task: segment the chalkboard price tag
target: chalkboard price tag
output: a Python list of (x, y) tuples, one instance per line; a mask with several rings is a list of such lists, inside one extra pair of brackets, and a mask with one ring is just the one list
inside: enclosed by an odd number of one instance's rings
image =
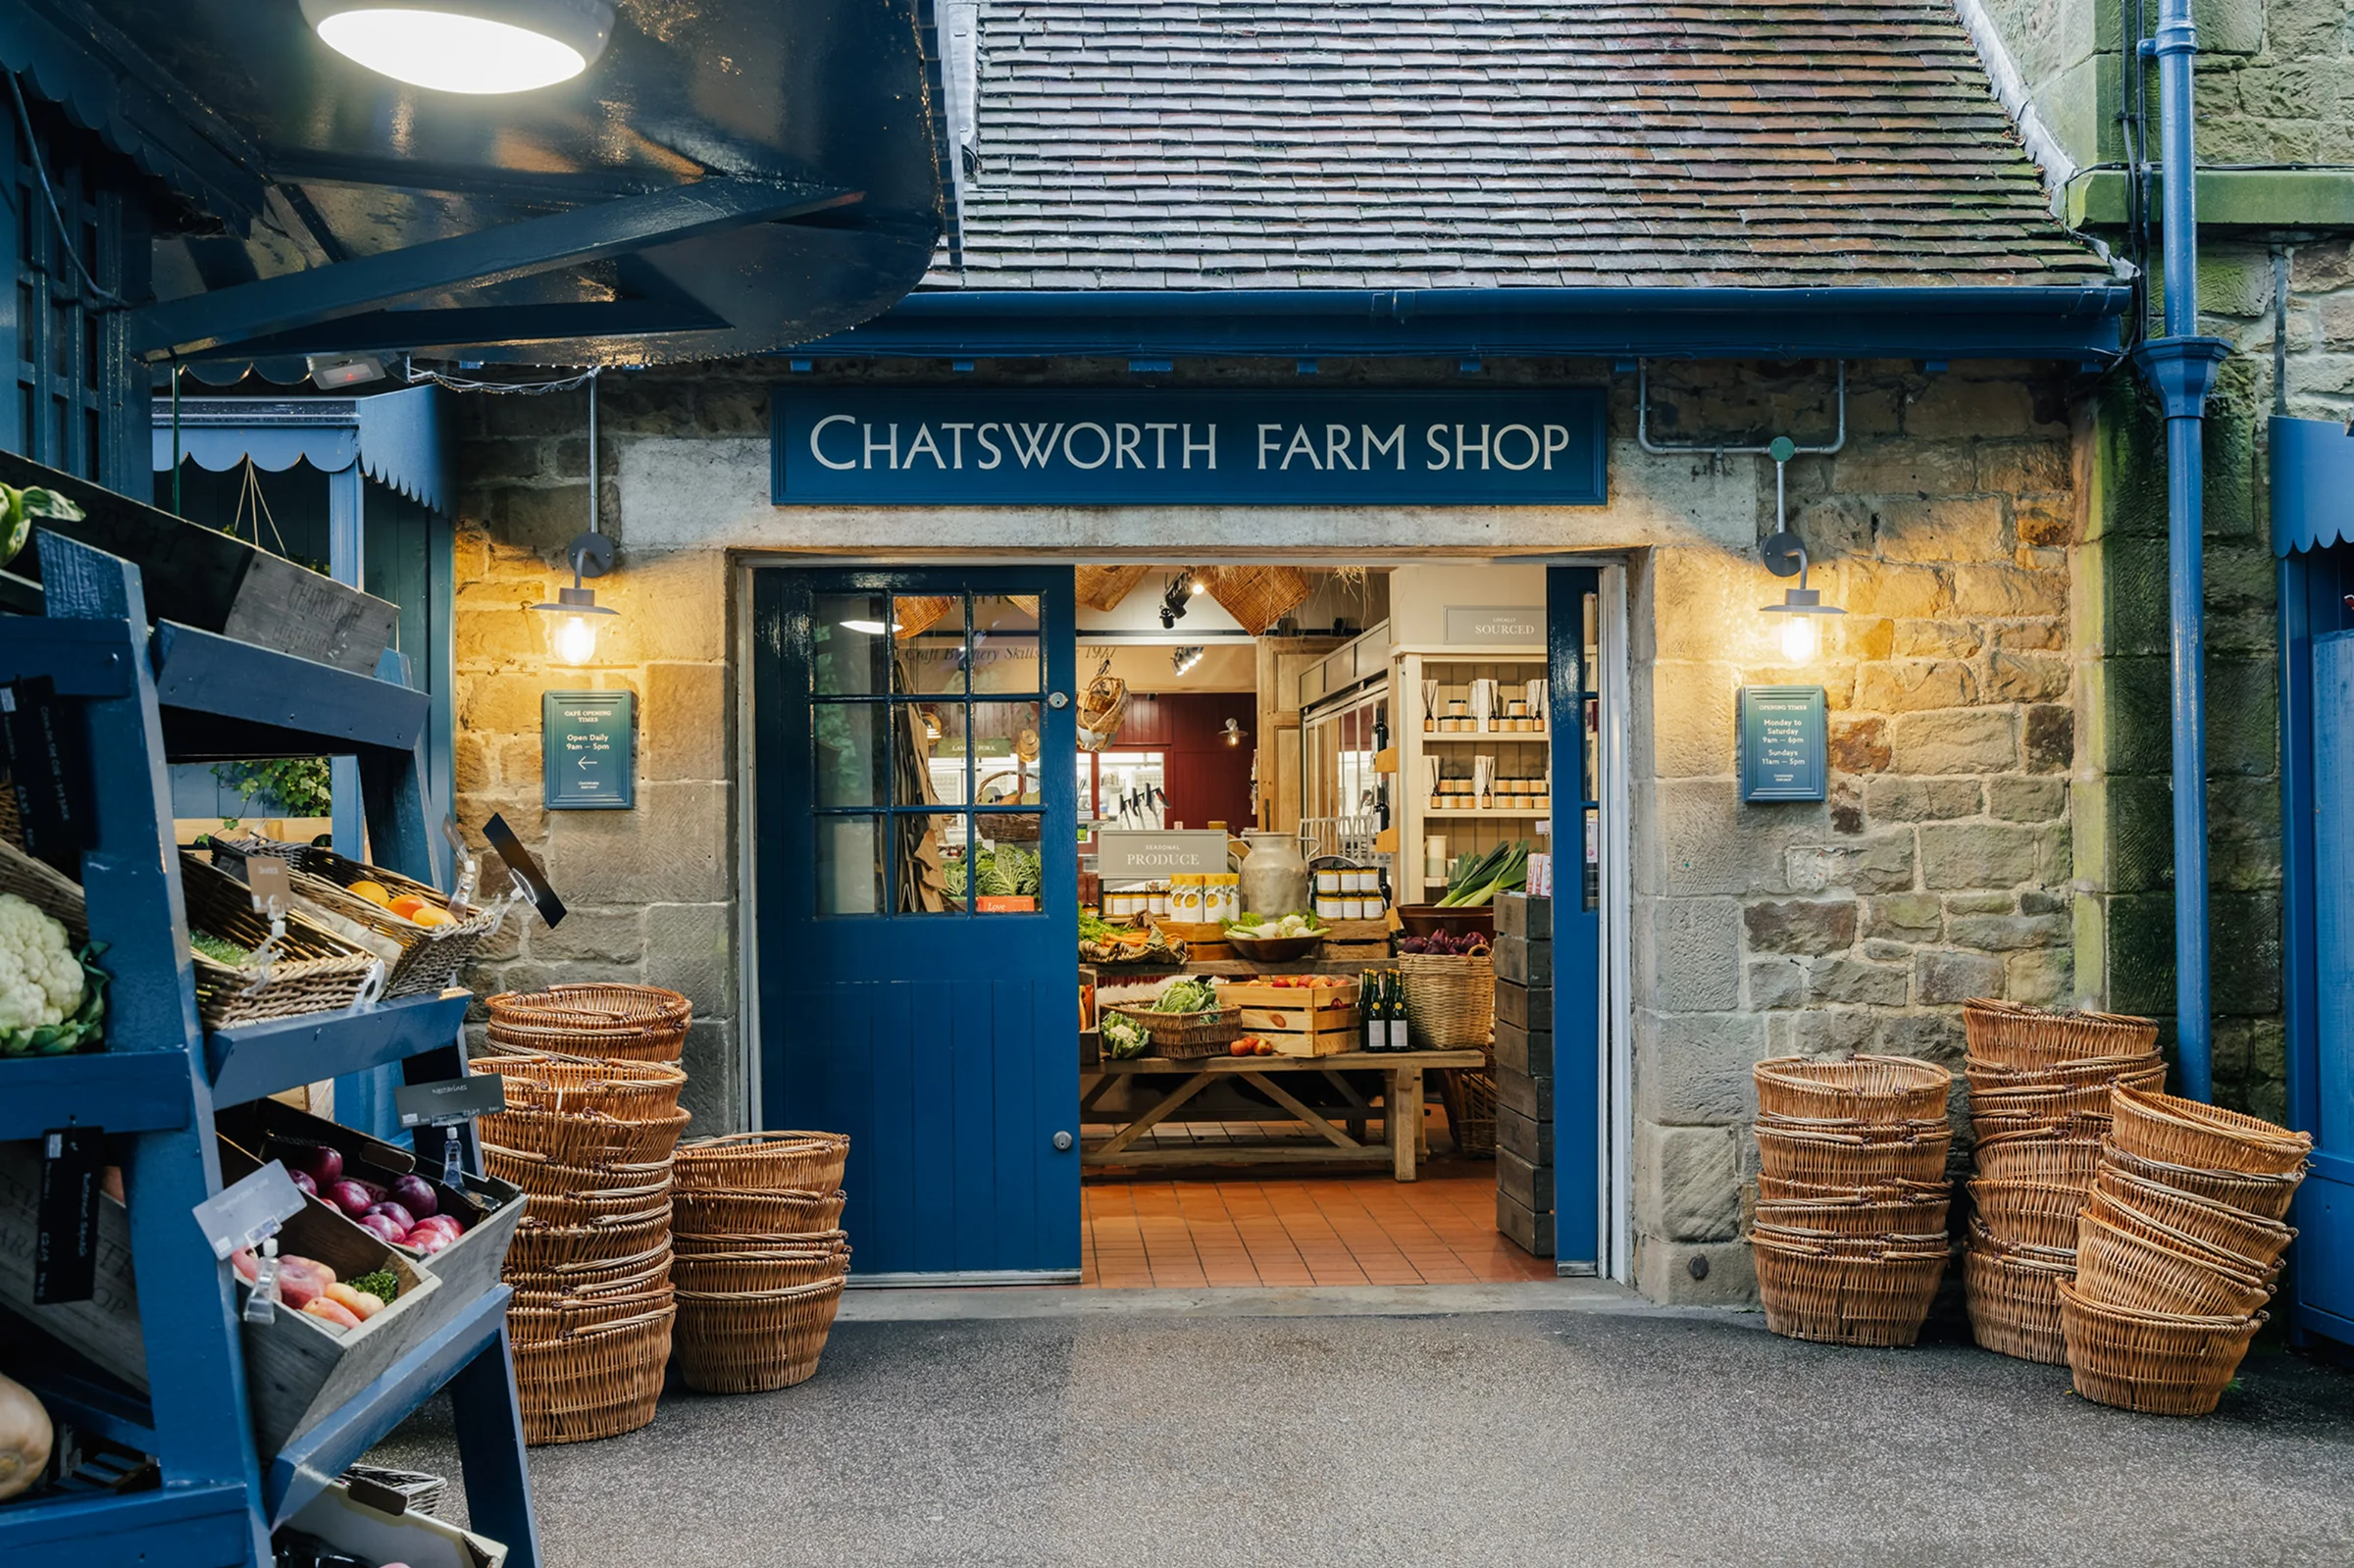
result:
[(1817, 686), (1744, 686), (1738, 698), (1738, 737), (1742, 798), (1745, 803), (1822, 801), (1827, 795), (1827, 723), (1825, 690)]
[(459, 1126), (478, 1116), (502, 1112), (506, 1107), (503, 1077), (491, 1073), (434, 1083), (396, 1087), (392, 1094), (399, 1127), (405, 1129)]
[(44, 1132), (33, 1286), (33, 1303), (43, 1305), (91, 1300), (94, 1293), (103, 1136), (100, 1128), (77, 1126)]

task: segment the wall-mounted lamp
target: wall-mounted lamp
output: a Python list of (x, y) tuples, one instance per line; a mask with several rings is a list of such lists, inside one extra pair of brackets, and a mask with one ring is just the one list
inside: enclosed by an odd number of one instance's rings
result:
[(583, 580), (603, 577), (611, 568), (615, 554), (610, 538), (592, 530), (576, 536), (566, 548), (576, 579), (572, 586), (559, 589), (556, 601), (535, 604), (532, 608), (548, 616), (544, 625), (550, 655), (560, 663), (576, 667), (588, 664), (594, 656), (600, 618), (617, 616), (617, 610), (596, 604), (594, 590), (584, 585)]
[(611, 35), (616, 13), (608, 0), (300, 0), (305, 19), (329, 47), (372, 71), (413, 85), (454, 93), (494, 94), (529, 90), (566, 80), (583, 73), (601, 55)]
[(1785, 513), (1784, 476), (1786, 463), (1797, 451), (1789, 437), (1777, 437), (1766, 450), (1776, 463), (1777, 530), (1760, 544), (1761, 552), (1767, 569), (1776, 577), (1798, 577), (1800, 585), (1786, 590), (1783, 603), (1762, 607), (1763, 613), (1781, 617), (1780, 635), (1782, 654), (1792, 664), (1810, 663), (1819, 650), (1818, 618), (1845, 614), (1843, 608), (1822, 604), (1819, 591), (1806, 586), (1810, 561), (1804, 544), (1788, 526)]
[(1249, 733), (1241, 729), (1238, 718), (1229, 717), (1225, 722), (1221, 734), (1225, 744), (1230, 747), (1240, 747)]

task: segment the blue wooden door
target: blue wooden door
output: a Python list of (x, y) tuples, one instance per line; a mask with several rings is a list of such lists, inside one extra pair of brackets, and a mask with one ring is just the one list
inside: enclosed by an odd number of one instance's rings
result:
[(845, 1218), (858, 1276), (1076, 1277), (1079, 1264), (1079, 1152), (1056, 1141), (1077, 1137), (1077, 1000), (1072, 577), (1068, 567), (885, 572), (763, 571), (755, 581), (753, 835), (762, 1115), (766, 1127), (839, 1130), (852, 1137)]
[(2294, 1286), (2301, 1324), (2354, 1343), (2354, 632), (2335, 632), (2311, 638), (2312, 835), (2313, 979), (2311, 1087), (2296, 1119), (2316, 1135), (2314, 1167), (2299, 1192), (2294, 1220), (2301, 1232), (2296, 1253)]
[(1548, 569), (1549, 686), (1552, 738), (1553, 813), (1548, 839), (1536, 846), (1554, 855), (1555, 1062), (1556, 1260), (1564, 1272), (1596, 1272), (1604, 1237), (1602, 977), (1600, 936), (1602, 818), (1598, 739), (1602, 722), (1600, 572), (1595, 568)]

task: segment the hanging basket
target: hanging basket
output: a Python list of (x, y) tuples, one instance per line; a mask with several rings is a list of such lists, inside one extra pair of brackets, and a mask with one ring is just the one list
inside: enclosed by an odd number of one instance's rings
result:
[(1116, 740), (1124, 722), (1129, 696), (1126, 681), (1110, 675), (1107, 669), (1095, 677), (1081, 696), (1077, 711), (1078, 745), (1082, 750), (1098, 752), (1109, 749)]

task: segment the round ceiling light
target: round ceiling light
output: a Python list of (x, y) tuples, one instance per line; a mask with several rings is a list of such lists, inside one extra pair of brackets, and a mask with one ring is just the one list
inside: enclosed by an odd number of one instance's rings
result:
[(493, 94), (525, 91), (564, 81), (585, 72), (604, 51), (615, 19), (608, 0), (300, 0), (304, 17), (328, 46), (370, 70), (416, 86), (465, 94)]

